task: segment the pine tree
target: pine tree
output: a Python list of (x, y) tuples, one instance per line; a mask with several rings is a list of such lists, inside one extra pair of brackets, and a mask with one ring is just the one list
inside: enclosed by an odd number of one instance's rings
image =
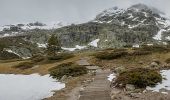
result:
[(48, 41), (47, 47), (47, 51), (48, 55), (55, 55), (55, 52), (60, 50), (61, 48), (60, 43), (58, 39), (58, 37), (53, 34), (53, 36), (52, 34)]

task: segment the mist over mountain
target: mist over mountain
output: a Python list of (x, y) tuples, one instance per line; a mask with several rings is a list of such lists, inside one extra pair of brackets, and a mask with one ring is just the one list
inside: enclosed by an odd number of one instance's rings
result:
[(14, 24), (19, 23), (28, 23), (38, 21), (43, 22), (48, 24), (62, 22), (70, 24), (73, 23), (79, 23), (86, 22), (95, 18), (95, 16), (105, 9), (110, 8), (115, 6), (119, 6), (121, 8), (127, 8), (132, 5), (139, 3), (142, 3), (151, 6), (155, 7), (161, 11), (167, 13), (165, 14), (170, 15), (169, 7), (170, 1), (166, 0), (104, 0), (106, 1), (100, 0), (49, 0), (22, 0), (0, 0), (0, 13), (1, 11), (0, 18), (0, 25)]

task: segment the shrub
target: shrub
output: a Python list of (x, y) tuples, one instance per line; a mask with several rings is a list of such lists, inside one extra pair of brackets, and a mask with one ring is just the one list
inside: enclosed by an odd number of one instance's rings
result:
[(31, 58), (33, 62), (37, 62), (35, 63), (40, 62), (46, 59), (42, 56), (40, 55), (36, 55)]
[(169, 58), (164, 61), (169, 64), (170, 62), (170, 58)]
[(134, 52), (129, 54), (129, 55), (134, 56), (138, 56), (151, 54), (151, 52), (150, 51), (146, 51), (136, 50)]
[(68, 59), (74, 57), (74, 55), (70, 53), (59, 53), (61, 54), (57, 54), (52, 56), (48, 56), (48, 60), (63, 60)]
[(32, 62), (23, 62), (19, 63), (19, 64), (14, 66), (14, 68), (18, 68), (23, 70), (26, 69), (32, 68), (34, 65)]
[(49, 72), (50, 70), (50, 75), (54, 78), (56, 78), (61, 79), (64, 75), (69, 76), (76, 77), (87, 73), (87, 71), (86, 67), (80, 66), (81, 65), (76, 65), (70, 62), (68, 63), (66, 63), (62, 64), (50, 69)]
[(148, 69), (138, 68), (136, 69), (135, 69), (123, 72), (124, 73), (120, 73), (120, 74), (117, 78), (115, 82), (115, 83), (122, 84), (124, 87), (127, 84), (132, 84), (139, 88), (145, 88), (147, 86), (153, 86), (157, 84), (157, 83), (162, 81), (162, 76), (156, 71)]
[(110, 51), (105, 52), (107, 51), (101, 51), (103, 52), (99, 52), (94, 55), (96, 58), (101, 59), (108, 60), (120, 58), (120, 57), (125, 56), (129, 53), (125, 51), (119, 51), (121, 52), (115, 51), (117, 52), (113, 51), (108, 52)]
[(146, 51), (158, 52), (162, 53), (160, 52), (169, 52), (170, 50), (170, 49), (164, 46), (160, 46), (158, 45), (156, 46), (143, 46), (141, 49), (141, 50)]

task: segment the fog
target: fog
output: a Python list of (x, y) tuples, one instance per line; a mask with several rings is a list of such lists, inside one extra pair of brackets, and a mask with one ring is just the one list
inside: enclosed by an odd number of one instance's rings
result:
[(170, 6), (170, 1), (168, 0), (0, 0), (0, 25), (10, 24), (19, 23), (25, 23), (38, 21), (46, 23), (55, 23), (59, 22), (74, 23), (79, 23), (88, 21), (94, 19), (97, 14), (106, 9), (109, 8), (116, 6), (125, 7), (125, 8), (130, 6), (131, 5), (139, 3), (143, 3), (157, 8), (169, 15), (170, 15), (170, 10), (169, 12)]

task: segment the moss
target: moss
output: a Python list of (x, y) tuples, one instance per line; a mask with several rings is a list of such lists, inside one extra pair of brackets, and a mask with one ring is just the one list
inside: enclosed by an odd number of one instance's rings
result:
[(120, 73), (120, 74), (117, 78), (115, 82), (115, 83), (122, 84), (124, 87), (127, 84), (132, 84), (139, 88), (145, 88), (147, 86), (153, 86), (157, 84), (157, 83), (162, 81), (162, 77), (161, 74), (160, 74), (156, 71), (148, 69), (138, 68), (136, 69), (135, 69), (123, 72), (124, 73)]
[(49, 72), (50, 70), (50, 75), (54, 78), (56, 78), (61, 79), (64, 75), (69, 76), (76, 77), (87, 73), (87, 71), (86, 67), (80, 66), (81, 65), (76, 65), (71, 62), (67, 63), (62, 64), (50, 69)]
[(13, 66), (14, 68), (18, 68), (23, 70), (26, 69), (32, 68), (34, 65), (32, 62), (22, 62), (17, 65)]

